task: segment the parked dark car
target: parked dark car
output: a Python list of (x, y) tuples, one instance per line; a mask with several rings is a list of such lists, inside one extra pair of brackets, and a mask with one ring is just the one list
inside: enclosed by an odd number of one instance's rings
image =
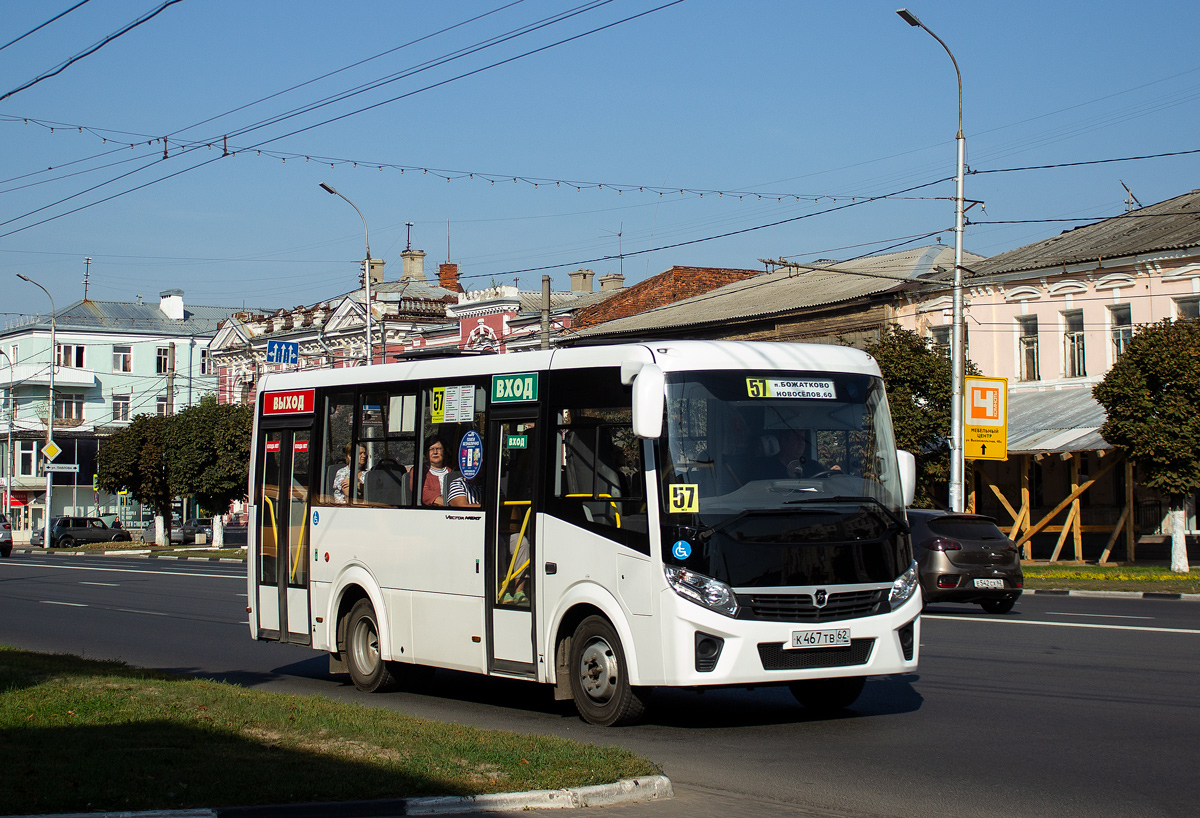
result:
[[(99, 517), (63, 517), (51, 517), (50, 526), (50, 547), (73, 547), (85, 543), (131, 541), (131, 534), (124, 529), (108, 527)], [(44, 534), (42, 528), (38, 527), (31, 532), (30, 545), (39, 547), (43, 545)]]
[(203, 535), (204, 542), (211, 544), (213, 539), (212, 518), (190, 518), (186, 520), (181, 528), (182, 543), (197, 543), (197, 535)]
[(0, 513), (0, 557), (7, 558), (11, 555), (13, 544), (11, 526), (4, 514)]
[(907, 516), (911, 527), (914, 557), (918, 563), (921, 588), (925, 602), (955, 602), (980, 604), (987, 613), (1000, 614), (1010, 612), (1023, 590), (1023, 579), (1018, 548), (999, 528), (994, 519), (982, 515), (953, 513), (926, 509), (907, 509)]

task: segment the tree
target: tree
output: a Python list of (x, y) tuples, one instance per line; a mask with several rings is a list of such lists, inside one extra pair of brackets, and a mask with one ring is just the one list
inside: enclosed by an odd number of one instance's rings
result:
[[(913, 453), (917, 461), (917, 487), (914, 505), (918, 507), (934, 507), (935, 491), (949, 482), (949, 449), (952, 384), (951, 360), (938, 353), (931, 340), (892, 324), (879, 340), (865, 345), (865, 351), (875, 357), (882, 371), (898, 447)], [(966, 374), (978, 374), (978, 370), (968, 359), (965, 366)]]
[(1168, 496), (1172, 521), (1171, 570), (1188, 573), (1184, 518), (1184, 499), (1200, 488), (1200, 320), (1168, 320), (1138, 328), (1123, 354), (1092, 392), (1108, 415), (1100, 431), (1103, 437), (1137, 465), (1139, 482)]
[[(253, 412), (252, 405), (219, 404), (214, 395), (205, 395), (200, 402), (172, 417), (166, 435), (172, 492), (178, 496), (193, 496), (206, 511), (217, 516), (225, 512), (232, 501), (244, 497), (247, 489)], [(219, 521), (214, 518), (214, 542), (220, 545), (221, 529)]]
[(170, 484), (164, 439), (168, 418), (148, 415), (139, 415), (125, 428), (109, 437), (99, 448), (97, 465), (98, 485), (103, 489), (112, 493), (125, 490), (137, 501), (154, 509), (156, 514), (163, 516), (168, 534), (171, 517), (171, 503), (173, 495)]

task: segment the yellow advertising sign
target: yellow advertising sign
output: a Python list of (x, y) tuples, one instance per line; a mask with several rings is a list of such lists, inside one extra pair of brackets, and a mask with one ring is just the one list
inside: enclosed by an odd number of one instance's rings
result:
[(964, 424), (964, 455), (965, 459), (1007, 460), (1007, 427), (1008, 423), (1007, 400), (1007, 379), (968, 376), (964, 380)]

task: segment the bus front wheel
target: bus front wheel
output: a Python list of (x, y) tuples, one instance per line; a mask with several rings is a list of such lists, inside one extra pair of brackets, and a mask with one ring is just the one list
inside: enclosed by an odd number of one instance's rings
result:
[(348, 671), (355, 686), (365, 692), (379, 692), (395, 687), (395, 678), (381, 655), (379, 629), (376, 614), (369, 600), (363, 599), (355, 603), (347, 617), (346, 636), (346, 662)]
[(807, 709), (824, 714), (830, 714), (849, 707), (860, 697), (865, 685), (865, 677), (838, 677), (840, 678), (817, 679), (793, 682), (788, 686), (796, 700)]
[(610, 623), (601, 616), (590, 616), (582, 621), (576, 629), (572, 640), (569, 670), (572, 696), (578, 712), (585, 721), (600, 726), (614, 726), (634, 723), (643, 716), (645, 708), (645, 691), (630, 685), (627, 662), (619, 637)]

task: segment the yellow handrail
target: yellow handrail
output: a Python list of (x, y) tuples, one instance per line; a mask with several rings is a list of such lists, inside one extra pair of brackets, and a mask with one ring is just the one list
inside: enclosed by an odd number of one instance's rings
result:
[(308, 503), (306, 499), (304, 510), (304, 515), (302, 518), (300, 540), (297, 546), (294, 558), (292, 562), (289, 580), (290, 581), (295, 579), (301, 554), (304, 553), (304, 539), (307, 531), (308, 507)]
[[(497, 594), (497, 601), (501, 600), (510, 582), (528, 567), (530, 561), (528, 558), (521, 566), (516, 567), (515, 563), (520, 552), (520, 545), (523, 540), (532, 509), (530, 508), (526, 512), (516, 541), (517, 545), (513, 552), (506, 576)], [(531, 505), (531, 501), (505, 501), (505, 505)]]
[(613, 499), (611, 494), (566, 494), (564, 498), (582, 498), (605, 499), (609, 499), (614, 511), (616, 526), (619, 530), (621, 528), (619, 508)]

